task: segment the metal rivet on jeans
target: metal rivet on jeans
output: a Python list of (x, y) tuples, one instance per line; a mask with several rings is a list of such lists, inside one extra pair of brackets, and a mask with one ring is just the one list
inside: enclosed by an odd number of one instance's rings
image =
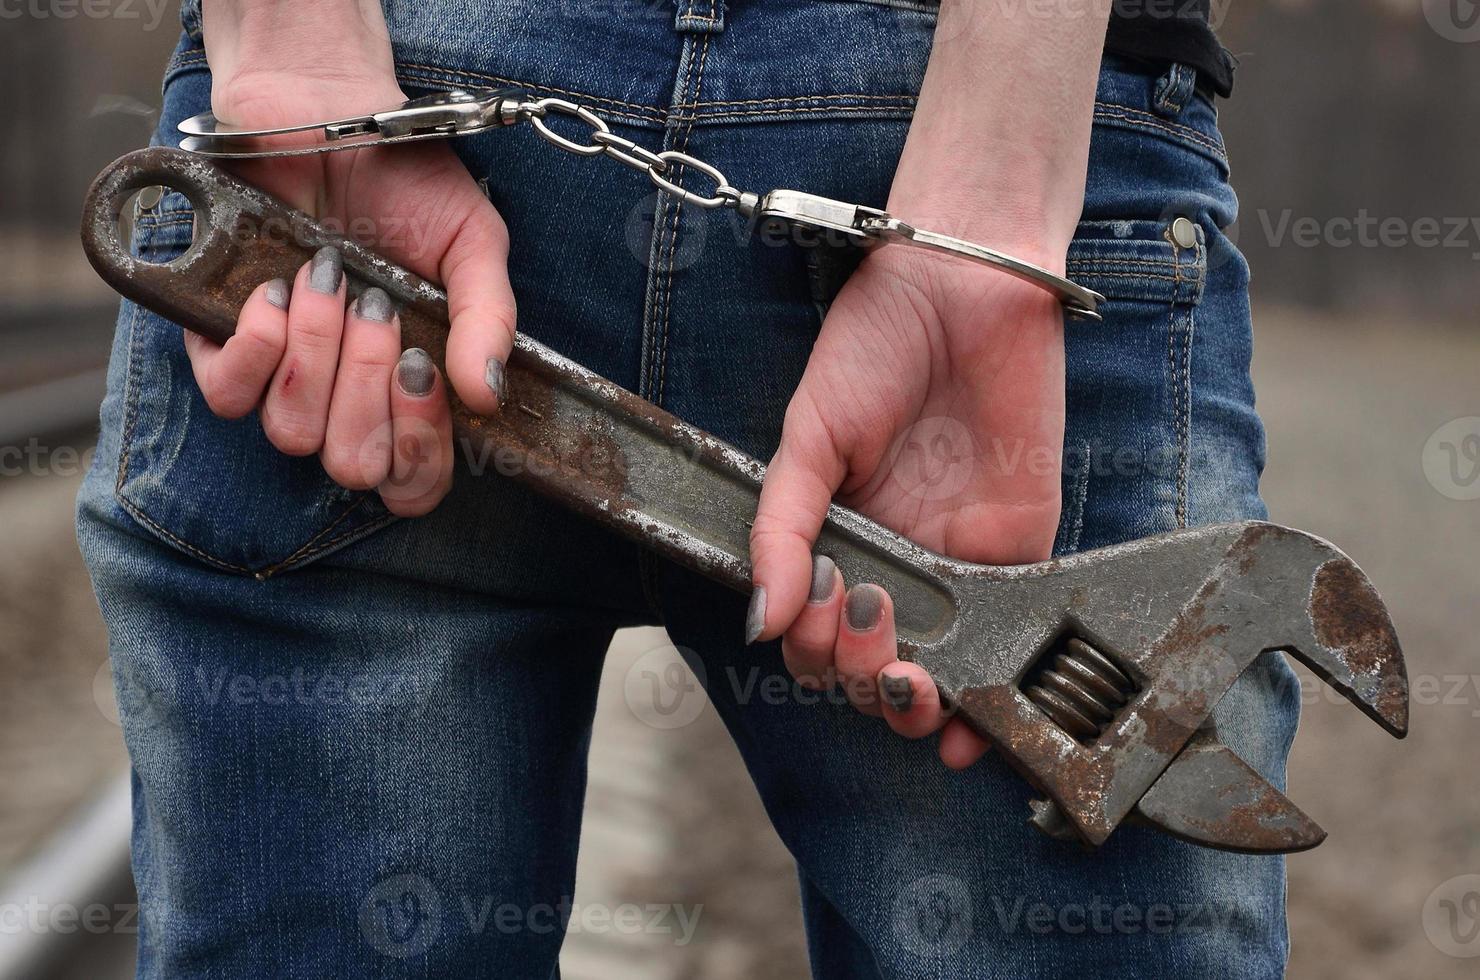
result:
[(164, 195), (166, 189), (158, 184), (143, 188), (139, 193), (136, 202), (140, 211), (148, 211), (158, 206)]
[(1178, 247), (1188, 249), (1194, 248), (1197, 243), (1196, 228), (1195, 224), (1187, 217), (1176, 217), (1171, 226), (1171, 235), (1174, 242)]

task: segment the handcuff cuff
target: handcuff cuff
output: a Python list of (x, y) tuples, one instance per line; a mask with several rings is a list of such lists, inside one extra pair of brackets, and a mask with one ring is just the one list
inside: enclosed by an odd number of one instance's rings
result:
[[(268, 129), (244, 129), (222, 124), (209, 111), (180, 122), (181, 149), (205, 157), (236, 159), (296, 156), (467, 135), (528, 122), (547, 141), (566, 151), (583, 156), (605, 156), (648, 175), (660, 191), (703, 209), (732, 208), (747, 219), (838, 235), (858, 245), (905, 244), (986, 264), (1055, 295), (1071, 318), (1099, 321), (1098, 307), (1105, 297), (1046, 269), (975, 243), (915, 227), (884, 211), (785, 188), (760, 195), (739, 190), (713, 165), (679, 150), (652, 151), (613, 132), (606, 121), (586, 107), (559, 98), (528, 99), (521, 89), (451, 90), (414, 99), (394, 108), (361, 116)], [(547, 122), (552, 115), (568, 116), (590, 127), (589, 142), (579, 143), (556, 132)], [(714, 183), (708, 196), (682, 187), (671, 178), (674, 169), (691, 167)]]

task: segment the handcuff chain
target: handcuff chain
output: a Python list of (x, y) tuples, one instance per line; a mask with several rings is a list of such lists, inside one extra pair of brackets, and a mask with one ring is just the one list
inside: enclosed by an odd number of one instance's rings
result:
[[(684, 152), (673, 150), (653, 151), (613, 132), (607, 122), (590, 109), (563, 99), (548, 97), (537, 100), (521, 102), (509, 110), (514, 120), (529, 122), (541, 137), (562, 150), (584, 156), (605, 156), (634, 170), (645, 173), (659, 190), (700, 208), (713, 209), (738, 206), (744, 195), (740, 190), (730, 185), (724, 173), (713, 165)], [(581, 143), (555, 132), (546, 121), (551, 113), (572, 117), (590, 127), (589, 142)], [(678, 185), (669, 174), (675, 168), (692, 168), (707, 177), (714, 185), (711, 195), (702, 195)]]

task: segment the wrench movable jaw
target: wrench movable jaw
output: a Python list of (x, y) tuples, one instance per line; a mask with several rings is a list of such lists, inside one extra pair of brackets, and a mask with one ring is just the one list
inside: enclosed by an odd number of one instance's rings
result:
[[(1310, 535), (1257, 521), (1183, 531), (1030, 566), (961, 570), (953, 582), (961, 598), (960, 635), (914, 654), (968, 720), (1059, 807), (1076, 834), (1091, 844), (1101, 843), (1138, 805), (1170, 766), (1176, 772), (1143, 809), (1162, 829), (1215, 846), (1255, 852), (1296, 850), (1316, 843), (1320, 829), (1229, 751), (1227, 759), (1212, 747), (1173, 766), (1225, 692), (1263, 651), (1288, 650), (1395, 735), (1406, 723), (1406, 683), (1402, 657), (1384, 607), (1359, 569), (1329, 543)], [(1192, 772), (1221, 779), (1218, 803), (1203, 803), (1188, 793)], [(1202, 830), (1170, 820), (1169, 798), (1200, 817)], [(1095, 671), (1121, 685), (1100, 685)]]
[(1324, 830), (1219, 739), (1211, 725), (1199, 731), (1141, 799), (1132, 816), (1180, 839), (1217, 849), (1256, 854), (1284, 854), (1317, 847), (1327, 836)]

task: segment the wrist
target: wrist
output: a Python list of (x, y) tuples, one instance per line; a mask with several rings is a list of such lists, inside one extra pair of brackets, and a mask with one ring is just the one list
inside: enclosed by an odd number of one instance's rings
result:
[(204, 0), (203, 29), (207, 58), (213, 73), (212, 104), (219, 120), (239, 125), (283, 125), (379, 110), (406, 99), (396, 80), (388, 32), (378, 3), (356, 0)]
[[(1064, 316), (1062, 303), (1054, 294), (1036, 284), (1018, 278), (1002, 270), (954, 256), (894, 244), (874, 247), (863, 264), (869, 276), (889, 285), (898, 295), (911, 297), (932, 312), (947, 336), (963, 330), (968, 336), (980, 333), (983, 322), (1006, 319), (1023, 327), (1016, 342), (1031, 344), (1041, 340), (1052, 344), (1060, 341)], [(1026, 329), (1038, 323), (1044, 329)]]

